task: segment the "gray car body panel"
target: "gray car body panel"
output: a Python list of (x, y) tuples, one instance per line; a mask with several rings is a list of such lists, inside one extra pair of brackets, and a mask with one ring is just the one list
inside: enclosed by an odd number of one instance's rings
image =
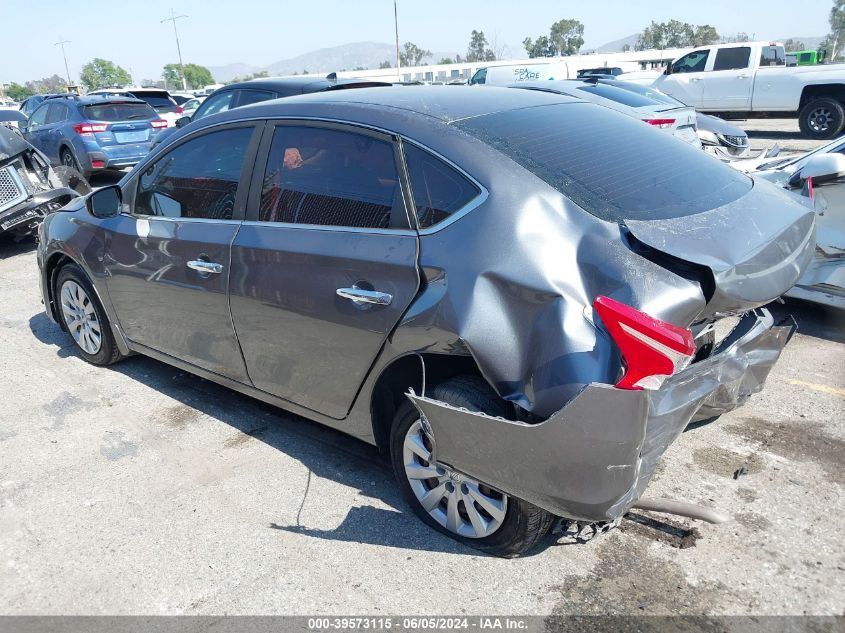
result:
[[(348, 388), (340, 398), (326, 362), (317, 379), (308, 381), (307, 366), (285, 391), (268, 392), (269, 386), (204, 367), (127, 339), (127, 346), (373, 443), (372, 396), (376, 383), (396, 360), (416, 353), (472, 357), (485, 379), (503, 397), (545, 424), (577, 402), (612, 393), (594, 412), (584, 411), (578, 424), (624, 426), (632, 411), (642, 423), (661, 416), (644, 409), (660, 405), (681, 411), (665, 417), (668, 434), (646, 429), (616, 429), (624, 444), (611, 450), (607, 444), (584, 445), (582, 458), (606, 465), (632, 464), (648, 437), (671, 437), (705, 405), (725, 409), (739, 403), (747, 388), (735, 390), (737, 398), (713, 397), (755, 375), (750, 360), (744, 370), (692, 371), (688, 386), (674, 388), (668, 398), (612, 389), (622, 370), (618, 349), (593, 314), (592, 301), (603, 294), (677, 326), (688, 327), (724, 309), (748, 310), (783, 293), (800, 274), (805, 248), (812, 250), (813, 214), (784, 195), (756, 186), (729, 208), (679, 219), (625, 226), (594, 217), (543, 181), (485, 143), (448, 123), (503, 110), (575, 102), (561, 95), (506, 89), (462, 90), (451, 87), (402, 87), (331, 92), (260, 103), (212, 116), (184, 129), (177, 143), (218, 125), (247, 120), (339, 121), (383, 131), (426, 148), (468, 173), (486, 192), (465, 212), (459, 212), (440, 224), (403, 238), (417, 243), (419, 288), (406, 310), (399, 310), (376, 327), (363, 320), (340, 324), (343, 312), (332, 302), (309, 314), (313, 339), (354, 354), (357, 348), (337, 346), (344, 331), (377, 333), (360, 356), (356, 381), (363, 381), (350, 404)], [(90, 276), (120, 336), (120, 319), (108, 294), (118, 292), (101, 260), (131, 261), (139, 252), (129, 241), (110, 253), (105, 234), (127, 215), (101, 220), (80, 209), (50, 216), (38, 254), (42, 270), (57, 253), (77, 261)], [(297, 302), (314, 287), (305, 283), (276, 288), (287, 295), (274, 305), (245, 300), (249, 286), (272, 283), (266, 264), (245, 255), (259, 243), (259, 223), (241, 225), (244, 249), (234, 249), (237, 273), (229, 285), (234, 323), (221, 336), (243, 337), (242, 327), (267, 327), (280, 305), (287, 308), (285, 319), (298, 317)], [(520, 480), (517, 487), (549, 509), (594, 517), (612, 515), (635, 498), (628, 472), (614, 474), (613, 494), (595, 495), (592, 489), (540, 495), (529, 490), (537, 481)], [(625, 238), (628, 230), (654, 248), (708, 265), (717, 281), (717, 293), (707, 298), (700, 284), (635, 253)], [(547, 454), (513, 456), (513, 448), (503, 445), (511, 460), (529, 464), (561, 453), (561, 445), (546, 444), (536, 449)], [(120, 183), (130, 204), (136, 175), (170, 147), (170, 143), (145, 159)], [(457, 470), (466, 470), (470, 454), (448, 456)], [(204, 305), (187, 295), (180, 311), (202, 310)], [(738, 216), (729, 235), (712, 222)], [(778, 253), (793, 260), (780, 271), (773, 260)], [(46, 304), (51, 305), (49, 278), (41, 280)], [(297, 401), (291, 399), (291, 387), (310, 389)], [(333, 255), (328, 241), (324, 249), (314, 242), (320, 258)], [(408, 270), (411, 251), (406, 248), (400, 258)], [(742, 279), (758, 277), (762, 290)], [(333, 370), (348, 373), (349, 366), (340, 362)], [(685, 246), (676, 252), (672, 236)], [(567, 506), (562, 494), (575, 496)], [(407, 294), (413, 281), (402, 281)], [(745, 208), (753, 211), (741, 222)]]
[(749, 313), (712, 356), (669, 378), (657, 392), (620, 390), (605, 384), (588, 384), (571, 402), (540, 424), (526, 424), (468, 411), (412, 393), (408, 396), (431, 427), (435, 460), (562, 516), (589, 521), (611, 521), (623, 515), (642, 495), (664, 451), (691, 421), (733, 410), (760, 388), (794, 329), (794, 325), (773, 327), (771, 315), (763, 309), (759, 314)]

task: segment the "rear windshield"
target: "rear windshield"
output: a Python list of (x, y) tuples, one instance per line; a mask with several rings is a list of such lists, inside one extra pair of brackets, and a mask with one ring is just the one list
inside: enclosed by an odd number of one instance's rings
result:
[(166, 92), (138, 92), (133, 94), (134, 96), (146, 102), (155, 108), (161, 108), (176, 107), (175, 103)]
[(90, 120), (111, 122), (116, 121), (153, 119), (157, 118), (156, 112), (149, 105), (140, 103), (106, 103), (100, 104), (83, 106), (82, 113), (85, 118)]
[(739, 198), (751, 189), (752, 181), (746, 176), (687, 144), (630, 117), (588, 103), (572, 103), (510, 110), (460, 121), (454, 124), (493, 147), (564, 194), (585, 210), (604, 220), (615, 222), (626, 220), (655, 220), (687, 216), (722, 206)]
[(605, 84), (597, 84), (578, 87), (578, 91), (590, 93), (633, 108), (658, 105), (658, 101), (636, 93)]
[(685, 104), (671, 96), (650, 87), (628, 82), (617, 82), (613, 85), (618, 89), (638, 94), (646, 98), (652, 99), (658, 103), (680, 107), (685, 107)]

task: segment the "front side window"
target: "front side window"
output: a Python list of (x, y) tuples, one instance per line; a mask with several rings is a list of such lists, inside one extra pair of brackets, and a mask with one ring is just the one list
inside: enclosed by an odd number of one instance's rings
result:
[(698, 51), (694, 51), (683, 56), (676, 61), (672, 66), (673, 72), (676, 73), (703, 72), (705, 68), (707, 60), (709, 54), (709, 50), (702, 50)]
[(470, 81), (470, 85), (482, 84), (486, 83), (487, 68), (482, 68), (477, 71), (473, 76)]
[(783, 47), (777, 46), (762, 46), (761, 53), (760, 66), (780, 66), (785, 65), (785, 55)]
[(210, 97), (198, 108), (194, 116), (195, 120), (211, 115), (229, 110), (232, 106), (235, 91), (231, 90)]
[(413, 145), (404, 144), (404, 153), (415, 205), (419, 228), (425, 228), (438, 223), (465, 206), (480, 194), (478, 187), (457, 171), (431, 154)]
[(264, 176), (259, 215), (260, 221), (362, 228), (407, 228), (404, 207), (396, 168), (394, 149), (391, 143), (358, 133), (334, 129), (300, 126), (278, 126), (275, 131)]
[(751, 47), (733, 47), (720, 49), (717, 52), (713, 67), (713, 71), (740, 69), (748, 68), (751, 52)]
[(234, 206), (245, 155), (253, 132), (253, 127), (243, 127), (209, 133), (190, 140), (178, 146), (146, 169), (139, 178), (135, 207), (135, 214), (177, 218), (232, 219)]

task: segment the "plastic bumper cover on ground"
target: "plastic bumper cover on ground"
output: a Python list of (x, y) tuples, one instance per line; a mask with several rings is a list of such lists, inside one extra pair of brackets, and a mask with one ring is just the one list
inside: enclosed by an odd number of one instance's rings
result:
[(437, 461), (561, 516), (588, 521), (614, 520), (625, 513), (643, 492), (664, 450), (677, 438), (690, 421), (724, 413), (742, 404), (750, 395), (761, 390), (764, 381), (794, 330), (794, 325), (776, 326), (767, 310), (747, 314), (710, 357), (691, 366), (667, 380), (659, 391), (624, 391), (605, 384), (590, 384), (562, 409), (542, 423), (532, 425), (486, 416), (413, 394), (408, 395), (432, 429)]

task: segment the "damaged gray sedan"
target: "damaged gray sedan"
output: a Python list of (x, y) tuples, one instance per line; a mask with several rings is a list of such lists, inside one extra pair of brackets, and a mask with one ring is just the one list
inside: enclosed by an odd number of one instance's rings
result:
[[(533, 548), (557, 516), (589, 522), (615, 521), (639, 500), (664, 450), (689, 423), (733, 409), (759, 390), (794, 327), (775, 324), (763, 306), (790, 288), (808, 264), (814, 249), (814, 214), (770, 183), (755, 181), (688, 146), (608, 109), (555, 94), (494, 88), (466, 92), (447, 87), (400, 87), (322, 93), (247, 106), (194, 122), (132, 170), (119, 185), (102, 189), (45, 220), (38, 255), (46, 313), (73, 337), (82, 358), (104, 366), (137, 351), (374, 443), (390, 455), (401, 490), (423, 522), (479, 549), (507, 557)], [(739, 322), (726, 338), (717, 338), (715, 325), (729, 315)]]

